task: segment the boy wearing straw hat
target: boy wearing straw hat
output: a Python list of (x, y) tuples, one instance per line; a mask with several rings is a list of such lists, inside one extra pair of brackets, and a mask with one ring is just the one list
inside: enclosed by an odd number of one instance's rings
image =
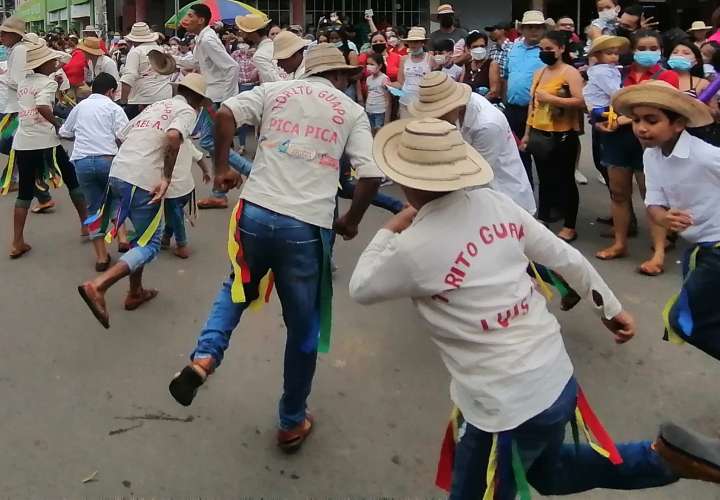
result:
[[(373, 154), (380, 169), (403, 188), (411, 207), (390, 219), (362, 253), (350, 282), (350, 295), (362, 304), (409, 297), (425, 321), (451, 376), (450, 396), (457, 407), (446, 436), (437, 479), (438, 485), (450, 491), (450, 499), (505, 498), (529, 498), (529, 484), (544, 495), (577, 493), (595, 488), (638, 489), (674, 483), (684, 472), (675, 459), (680, 454), (663, 445), (663, 459), (648, 441), (615, 445), (597, 420), (573, 375), (573, 366), (563, 344), (560, 326), (525, 271), (531, 259), (560, 270), (577, 291), (589, 299), (618, 344), (628, 342), (635, 333), (634, 321), (588, 261), (504, 195), (489, 189), (466, 189), (488, 184), (494, 176), (487, 161), (463, 140), (459, 131), (447, 122), (429, 118), (418, 121), (401, 120), (384, 127), (375, 138)], [(708, 445), (673, 426), (673, 446), (690, 448), (705, 458), (720, 450), (717, 440)], [(595, 446), (564, 444), (565, 430), (577, 407), (579, 425), (596, 436)], [(693, 473), (695, 478), (720, 481), (717, 466), (704, 465)]]
[(158, 34), (151, 31), (149, 26), (143, 22), (138, 22), (133, 25), (129, 34), (124, 38), (134, 45), (127, 55), (126, 63), (120, 80), (122, 85), (121, 103), (127, 104), (125, 109), (129, 119), (133, 119), (146, 106), (172, 97), (172, 89), (170, 85), (172, 72), (168, 74), (161, 74), (152, 66), (149, 57), (151, 51), (164, 52), (157, 43)]
[(53, 114), (53, 109), (58, 83), (49, 76), (57, 71), (57, 60), (62, 56), (59, 52), (49, 49), (43, 39), (37, 39), (38, 44), (28, 44), (27, 49), (25, 69), (28, 73), (18, 87), (19, 125), (13, 141), (13, 145), (19, 174), (19, 189), (14, 211), (14, 235), (10, 257), (17, 260), (32, 248), (24, 241), (24, 229), (30, 205), (34, 195), (38, 171), (46, 165), (56, 186), (65, 183), (82, 224), (87, 216), (86, 202), (78, 182), (75, 171), (64, 149), (61, 145), (57, 132), (59, 125)]
[[(105, 301), (105, 294), (109, 288), (124, 277), (129, 276), (130, 288), (123, 307), (131, 312), (157, 296), (158, 290), (144, 288), (142, 278), (144, 267), (156, 257), (160, 249), (162, 229), (163, 198), (179, 198), (192, 191), (194, 184), (190, 173), (193, 157), (191, 137), (197, 118), (197, 113), (206, 101), (206, 83), (201, 75), (194, 73), (185, 77), (178, 85), (176, 96), (151, 105), (127, 125), (119, 135), (123, 143), (114, 159), (109, 172), (109, 188), (104, 205), (86, 221), (92, 227), (108, 228), (111, 221), (114, 225), (105, 240), (110, 242), (127, 218), (132, 222), (137, 234), (128, 252), (108, 270), (78, 287), (78, 292), (98, 321), (106, 328), (110, 326), (108, 310)], [(112, 205), (118, 206), (117, 213), (111, 213)]]
[[(367, 208), (377, 191), (382, 177), (371, 158), (372, 136), (365, 110), (339, 90), (347, 87), (350, 77), (360, 71), (360, 67), (347, 65), (341, 51), (324, 42), (309, 49), (305, 56), (306, 73), (304, 79), (264, 84), (224, 102), (216, 117), (215, 186), (227, 191), (238, 183), (238, 175), (228, 169), (228, 154), (235, 130), (242, 125), (258, 126), (260, 139), (253, 169), (231, 218), (227, 245), (233, 271), (220, 289), (191, 356), (191, 363), (173, 378), (169, 388), (173, 397), (182, 405), (190, 406), (199, 388), (221, 363), (233, 332), (251, 301), (269, 299), (272, 280), (276, 283), (287, 331), (284, 371), (284, 391), (279, 407), (278, 447), (286, 451), (298, 450), (311, 431), (314, 422), (306, 409), (314, 375), (318, 351), (327, 352), (331, 325), (332, 283), (330, 260), (333, 231), (347, 239), (352, 239)], [(340, 218), (335, 217), (340, 158), (348, 156), (359, 177), (350, 209)]]
[(683, 259), (684, 280), (679, 294), (670, 300), (663, 312), (667, 339), (671, 341), (685, 341), (720, 360), (720, 312), (717, 306), (717, 290), (720, 283), (720, 212), (717, 207), (720, 196), (720, 150), (689, 134), (684, 128), (704, 126), (714, 121), (706, 105), (663, 82), (655, 81), (621, 90), (614, 98), (613, 105), (624, 115), (633, 117), (633, 131), (645, 148), (644, 161), (647, 189), (645, 201), (650, 215), (655, 222), (669, 230), (677, 232), (691, 244)]

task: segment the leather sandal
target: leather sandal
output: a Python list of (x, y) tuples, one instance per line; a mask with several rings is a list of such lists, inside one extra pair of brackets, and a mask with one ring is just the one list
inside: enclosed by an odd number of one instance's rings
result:
[(195, 361), (176, 374), (169, 384), (169, 391), (175, 400), (180, 404), (189, 407), (197, 393), (198, 388), (204, 384), (214, 365), (212, 358), (204, 358), (200, 360)]
[(659, 435), (653, 446), (654, 450), (661, 456), (675, 474), (681, 478), (692, 479), (720, 483), (720, 440), (706, 437), (692, 431), (687, 430), (671, 423), (661, 424)]
[(159, 291), (155, 289), (142, 289), (140, 296), (135, 296), (128, 293), (125, 300), (124, 306), (126, 310), (131, 311), (135, 310), (145, 303), (153, 299), (158, 295)]
[(292, 429), (289, 430), (279, 429), (277, 435), (277, 442), (280, 449), (287, 453), (293, 453), (298, 451), (312, 431), (314, 426), (314, 418), (308, 413), (305, 418), (304, 421)]
[(78, 287), (78, 292), (95, 317), (101, 324), (104, 328), (109, 329), (109, 315), (106, 308), (105, 302), (96, 289), (90, 282), (86, 282)]

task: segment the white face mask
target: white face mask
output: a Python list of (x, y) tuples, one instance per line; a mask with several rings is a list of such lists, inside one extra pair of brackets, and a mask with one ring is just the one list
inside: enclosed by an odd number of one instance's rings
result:
[(608, 22), (616, 20), (618, 16), (618, 11), (614, 8), (612, 9), (607, 9), (598, 13), (598, 15), (601, 20)]
[(484, 47), (477, 47), (470, 50), (471, 54), (471, 55), (474, 60), (482, 60), (486, 59), (487, 55), (487, 49)]
[(411, 49), (411, 54), (415, 56), (419, 56), (423, 54), (424, 53), (424, 49), (422, 46), (417, 48)]
[(445, 65), (446, 63), (446, 56), (444, 55), (435, 55), (434, 58), (434, 62), (438, 65)]
[(339, 42), (335, 42), (334, 44), (336, 48), (341, 48), (343, 46), (343, 42), (341, 41), (337, 41)]
[(394, 37), (390, 37), (388, 40), (388, 45), (390, 45), (392, 47), (396, 47), (398, 44), (398, 38)]

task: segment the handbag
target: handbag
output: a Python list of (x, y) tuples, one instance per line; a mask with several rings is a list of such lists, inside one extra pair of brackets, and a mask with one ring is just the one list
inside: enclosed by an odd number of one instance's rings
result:
[(531, 128), (526, 151), (534, 156), (543, 157), (549, 156), (552, 152), (555, 145), (554, 134), (550, 132), (545, 132), (537, 129)]

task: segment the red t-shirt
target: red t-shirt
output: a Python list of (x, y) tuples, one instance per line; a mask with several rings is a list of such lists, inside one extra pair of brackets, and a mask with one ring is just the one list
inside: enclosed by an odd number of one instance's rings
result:
[(77, 87), (85, 83), (85, 69), (87, 64), (87, 60), (85, 54), (82, 50), (76, 49), (72, 52), (71, 60), (62, 67), (67, 76), (71, 86)]
[[(401, 58), (401, 56), (388, 50), (384, 58), (386, 69), (385, 73), (389, 78), (393, 82), (397, 80)], [(358, 64), (364, 67), (367, 63), (368, 57), (368, 53), (364, 52), (358, 56)], [(367, 76), (367, 73), (363, 71), (363, 82)]]
[(676, 88), (679, 88), (679, 75), (674, 71), (663, 68), (658, 64), (649, 68), (643, 68), (634, 63), (630, 66), (630, 70), (624, 80), (623, 86), (626, 87), (638, 84), (642, 82), (654, 79), (664, 81), (672, 85)]
[(403, 56), (408, 55), (409, 51), (407, 47), (402, 47), (404, 48), (399, 49), (396, 47), (389, 47), (388, 49), (388, 53), (398, 54), (397, 55), (402, 58)]

